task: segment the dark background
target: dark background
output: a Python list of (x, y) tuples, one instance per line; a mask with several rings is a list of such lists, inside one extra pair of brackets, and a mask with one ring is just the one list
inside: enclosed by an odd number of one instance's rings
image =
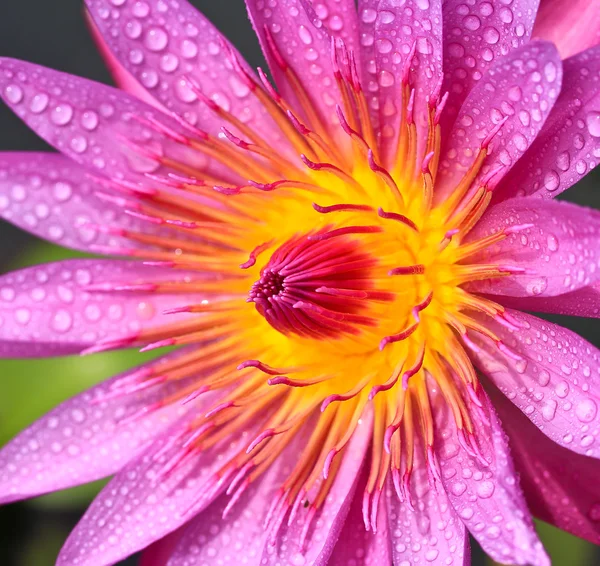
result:
[[(82, 0), (0, 0), (0, 55), (22, 59), (109, 84), (111, 79), (86, 29), (82, 15)], [(24, 426), (65, 398), (136, 362), (128, 352), (97, 356), (95, 365), (77, 358), (46, 361), (0, 361), (0, 446)], [(0, 566), (51, 566), (62, 543), (83, 512), (87, 503), (100, 486), (96, 484), (26, 502), (0, 507)], [(243, 0), (190, 0), (200, 9), (231, 39), (253, 66), (264, 65), (263, 58), (247, 18)], [(46, 244), (0, 220), (0, 273), (27, 265), (69, 257), (69, 253)], [(556, 566), (588, 566), (600, 563), (600, 554), (592, 545), (541, 524), (540, 533)], [(44, 150), (49, 148), (5, 107), (0, 104), (0, 150)], [(596, 170), (568, 193), (567, 200), (600, 209), (600, 173)], [(554, 316), (554, 320), (572, 328), (596, 344), (600, 343), (597, 321), (577, 320)], [(493, 564), (474, 546), (473, 564)], [(122, 564), (133, 565), (137, 560), (133, 558)]]

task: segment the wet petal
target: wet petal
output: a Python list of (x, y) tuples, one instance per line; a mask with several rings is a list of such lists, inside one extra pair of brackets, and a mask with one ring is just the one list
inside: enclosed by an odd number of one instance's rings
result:
[[(348, 138), (339, 127), (335, 109), (335, 104), (341, 104), (340, 94), (334, 76), (331, 52), (331, 37), (311, 5), (305, 0), (284, 0), (268, 5), (259, 0), (246, 0), (248, 11), (276, 84), (281, 94), (290, 104), (295, 105), (301, 119), (306, 120), (307, 116), (298, 104), (301, 98), (307, 98), (309, 104), (313, 106), (326, 130), (342, 144), (348, 145)], [(304, 92), (300, 97), (298, 88), (293, 85), (284, 71), (288, 65), (297, 76)], [(279, 55), (275, 55), (271, 46), (271, 39)], [(313, 129), (320, 131), (316, 124), (308, 124)]]
[(376, 132), (380, 131), (380, 125), (379, 84), (376, 59), (375, 27), (378, 18), (377, 13), (377, 7), (380, 0), (358, 0), (358, 14), (360, 46), (360, 51), (359, 68), (362, 87), (366, 95), (369, 102), (370, 119), (374, 129)]
[[(181, 295), (152, 292), (152, 288), (144, 289), (144, 285), (157, 285), (166, 280), (172, 281), (175, 273), (167, 268), (152, 267), (133, 262), (91, 259), (70, 260), (26, 268), (0, 277), (0, 357), (44, 357), (77, 353), (104, 340), (135, 336), (142, 330), (174, 322), (179, 315), (163, 315), (165, 309), (196, 303), (204, 297), (197, 295)], [(88, 286), (105, 285), (110, 286), (134, 286), (129, 290), (105, 292)], [(185, 274), (177, 273), (177, 277), (185, 277)], [(136, 291), (136, 285), (143, 285)]]
[(377, 517), (377, 528), (376, 532), (365, 530), (362, 507), (362, 494), (367, 481), (368, 473), (368, 468), (365, 466), (342, 530), (329, 562), (329, 566), (346, 566), (350, 564), (357, 566), (383, 566), (392, 565), (391, 534), (388, 522), (388, 513), (384, 498), (382, 499)]
[[(393, 146), (392, 140), (397, 140), (401, 116), (402, 104), (408, 104), (406, 100), (402, 101), (402, 78), (406, 65), (410, 66), (409, 84), (415, 91), (414, 121), (420, 133), (417, 160), (422, 158), (428, 130), (428, 109), (427, 100), (435, 91), (442, 77), (442, 0), (408, 0), (399, 4), (396, 0), (380, 0), (377, 7), (377, 19), (375, 23), (375, 58), (379, 88), (380, 125), (382, 138), (387, 145)], [(412, 61), (407, 61), (414, 45), (416, 51)], [(396, 156), (391, 154), (387, 157), (393, 160)]]
[[(135, 373), (144, 365), (117, 376), (61, 404), (31, 425), (0, 450), (0, 502), (5, 503), (89, 482), (113, 474), (138, 455), (145, 445), (175, 421), (184, 411), (181, 405), (170, 405), (141, 417), (128, 424), (125, 419), (137, 413), (143, 408), (159, 402), (175, 392), (181, 385), (163, 385), (121, 397), (98, 401), (110, 391), (113, 383)], [(164, 357), (170, 359), (181, 356), (181, 351)]]
[(127, 464), (98, 495), (69, 537), (57, 559), (57, 566), (92, 566), (115, 563), (174, 531), (210, 504), (219, 493), (216, 473), (247, 441), (247, 432), (242, 432), (234, 439), (229, 439), (182, 462), (168, 474), (164, 473), (165, 466), (182, 450), (177, 438), (198, 415), (196, 410), (192, 410), (153, 442), (144, 454)]
[(359, 45), (357, 9), (355, 0), (320, 0), (317, 2), (312, 1), (312, 6), (315, 14), (323, 23), (332, 36), (341, 38), (348, 48), (356, 51), (357, 56), (361, 55)]
[(539, 518), (573, 534), (588, 540), (595, 544), (600, 544), (600, 487), (597, 480), (600, 473), (600, 462), (596, 459), (575, 454), (553, 442), (528, 421), (526, 417), (502, 394), (496, 388), (491, 388), (490, 395), (501, 419), (505, 430), (508, 434), (512, 453), (523, 490), (532, 513)]
[(281, 139), (273, 122), (229, 59), (229, 53), (233, 52), (245, 69), (253, 75), (249, 67), (228, 40), (193, 6), (185, 0), (181, 0), (173, 7), (159, 0), (152, 0), (141, 4), (135, 0), (126, 0), (115, 5), (111, 0), (85, 0), (90, 15), (107, 45), (121, 65), (155, 98), (164, 106), (198, 127), (214, 134), (218, 133), (223, 125), (223, 119), (214, 114), (195, 94), (187, 79), (192, 78), (200, 87), (204, 95), (267, 138), (272, 143)]
[(585, 287), (600, 279), (600, 212), (564, 202), (518, 198), (505, 201), (490, 208), (468, 237), (476, 239), (510, 226), (533, 225), (508, 236), (499, 243), (490, 247), (482, 255), (479, 261), (520, 268), (528, 271), (510, 276), (478, 282), (472, 285), (472, 289), (484, 293), (522, 297), (558, 295)]
[[(143, 233), (171, 235), (173, 233), (149, 222), (145, 222), (125, 213), (125, 208), (107, 200), (102, 196), (112, 194), (116, 198), (122, 196), (92, 180), (86, 169), (60, 154), (44, 153), (0, 153), (0, 217), (42, 238), (62, 246), (85, 251), (94, 251), (94, 245), (110, 248), (148, 248), (152, 246), (123, 237), (118, 230), (130, 230)], [(108, 226), (119, 228), (109, 233)]]
[(517, 195), (534, 195), (544, 198), (553, 198), (574, 184), (598, 164), (600, 156), (600, 47), (595, 47), (563, 62), (563, 88), (548, 118), (536, 139), (528, 150), (496, 189), (494, 198), (499, 200)]
[(467, 451), (458, 440), (453, 419), (441, 405), (436, 412), (438, 431), (436, 438), (437, 452), (441, 468), (441, 477), (450, 502), (458, 515), (489, 556), (502, 563), (539, 566), (549, 566), (550, 562), (536, 533), (515, 473), (506, 436), (486, 394), (481, 389), (479, 398), (483, 406), (480, 412), (475, 410), (471, 412), (474, 427), (473, 440), (487, 465)]
[(393, 564), (399, 566), (403, 564), (440, 564), (457, 566), (470, 565), (470, 553), (468, 532), (443, 491), (438, 492), (429, 485), (426, 470), (426, 463), (421, 459), (420, 463), (416, 466), (411, 479), (411, 494), (414, 510), (405, 502), (400, 501), (393, 486), (389, 486), (387, 494), (388, 519), (392, 544)]
[(493, 3), (486, 0), (478, 0), (470, 5), (460, 0), (448, 0), (444, 5), (444, 71), (445, 79), (442, 92), (449, 92), (449, 96), (441, 121), (443, 132), (448, 132), (468, 94), (492, 64), (513, 49), (525, 44), (530, 37), (538, 6), (540, 0), (518, 0), (508, 3)]
[[(339, 537), (355, 494), (359, 476), (372, 436), (372, 413), (368, 409), (363, 416), (345, 452), (338, 472), (320, 512), (316, 515), (309, 530), (305, 550), (301, 550), (299, 542), (309, 508), (299, 510), (297, 518), (291, 526), (283, 525), (278, 532), (275, 546), (263, 550), (260, 564), (274, 566), (281, 564), (294, 564), (303, 558), (305, 564), (316, 566), (328, 566), (335, 543)], [(308, 493), (308, 499), (312, 500), (312, 494)]]
[(528, 297), (524, 298), (512, 297), (499, 297), (495, 296), (491, 299), (497, 301), (503, 305), (517, 310), (544, 313), (548, 313), (595, 318), (600, 318), (600, 282), (596, 284), (584, 287), (575, 291), (552, 297)]
[(135, 96), (150, 105), (158, 108), (164, 111), (164, 108), (136, 79), (121, 63), (114, 55), (106, 41), (94, 21), (86, 9), (85, 16), (90, 32), (98, 50), (110, 72), (116, 85), (121, 89)]
[(600, 13), (596, 2), (588, 0), (542, 0), (533, 32), (533, 37), (549, 40), (556, 44), (562, 57), (566, 58), (597, 44), (600, 43)]
[[(0, 57), (0, 94), (8, 105), (35, 132), (65, 155), (99, 175), (145, 181), (145, 173), (164, 173), (166, 158), (190, 167), (200, 175), (206, 170), (219, 175), (227, 175), (228, 170), (221, 165), (214, 165), (203, 154), (176, 140), (178, 136), (195, 137), (188, 129), (184, 129), (177, 121), (134, 97), (111, 87), (29, 63)], [(154, 120), (160, 127), (147, 126), (147, 120)], [(158, 132), (161, 126), (174, 134)]]
[(560, 91), (562, 75), (560, 57), (554, 46), (547, 42), (533, 42), (521, 46), (495, 62), (468, 95), (461, 109), (448, 139), (438, 175), (439, 183), (438, 195), (441, 199), (455, 187), (473, 162), (484, 141), (506, 119), (490, 143), (491, 154), (485, 161), (488, 171), (503, 167), (492, 179), (496, 184), (526, 151), (542, 127)]
[[(471, 336), (481, 345), (480, 352), (471, 356), (479, 368), (544, 434), (559, 444), (575, 452), (596, 458), (600, 458), (600, 417), (597, 410), (600, 399), (600, 353), (596, 348), (574, 333), (559, 326), (524, 313), (507, 309), (509, 316), (521, 327), (517, 330), (510, 330), (494, 322), (484, 322), (513, 353), (509, 358), (487, 339)], [(514, 360), (515, 354), (520, 358)]]

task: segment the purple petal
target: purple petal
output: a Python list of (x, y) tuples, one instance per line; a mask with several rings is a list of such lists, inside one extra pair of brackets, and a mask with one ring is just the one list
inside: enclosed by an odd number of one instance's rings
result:
[(94, 21), (87, 10), (85, 12), (86, 22), (98, 50), (110, 72), (116, 85), (121, 89), (135, 96), (151, 106), (154, 106), (164, 111), (164, 107), (137, 81), (113, 54)]
[[(275, 45), (279, 54), (296, 74), (312, 105), (331, 135), (344, 145), (348, 145), (348, 138), (338, 125), (339, 121), (336, 115), (335, 106), (342, 103), (338, 87), (334, 76), (331, 51), (331, 37), (307, 0), (281, 0), (276, 3), (268, 4), (260, 0), (246, 0), (249, 15), (260, 41), (262, 48), (279, 91), (289, 104), (297, 104), (298, 100), (296, 89), (290, 82), (269, 45), (269, 36)], [(304, 120), (308, 117), (297, 106), (300, 120)], [(308, 125), (314, 129), (316, 125)]]
[[(339, 537), (355, 494), (361, 468), (365, 460), (372, 437), (372, 411), (366, 410), (344, 453), (340, 467), (326, 499), (320, 511), (316, 516), (309, 530), (305, 550), (301, 551), (299, 542), (306, 514), (300, 508), (297, 518), (291, 526), (284, 525), (277, 534), (277, 541), (275, 547), (263, 549), (260, 565), (275, 566), (281, 564), (295, 564), (302, 556), (304, 563), (314, 566), (327, 566), (336, 542)], [(311, 499), (313, 495), (309, 492), (307, 499)], [(313, 489), (316, 493), (318, 486)]]
[(556, 444), (543, 434), (502, 394), (496, 388), (491, 388), (490, 395), (501, 419), (510, 441), (511, 451), (524, 493), (532, 513), (541, 519), (595, 544), (600, 544), (600, 486), (598, 479), (600, 472), (600, 462), (596, 459), (578, 455)]
[(168, 474), (164, 474), (165, 466), (181, 452), (181, 444), (177, 439), (198, 416), (198, 410), (190, 410), (166, 432), (156, 438), (152, 444), (141, 456), (130, 462), (117, 474), (95, 499), (66, 542), (57, 560), (57, 566), (92, 566), (115, 563), (174, 531), (211, 503), (218, 494), (216, 473), (246, 444), (248, 430), (184, 461)]
[(166, 566), (176, 545), (187, 526), (185, 524), (175, 531), (151, 544), (142, 553), (139, 560), (138, 566)]
[[(135, 289), (135, 285), (153, 285), (187, 275), (166, 268), (152, 267), (133, 262), (107, 260), (86, 259), (64, 261), (26, 268), (0, 277), (0, 357), (44, 357), (77, 353), (104, 340), (134, 336), (142, 330), (178, 321), (178, 315), (163, 315), (166, 309), (198, 303), (203, 296), (170, 294)], [(134, 286), (131, 290), (111, 291), (87, 290), (89, 285)]]
[(91, 179), (84, 168), (60, 154), (42, 153), (0, 153), (0, 217), (40, 237), (66, 247), (93, 252), (96, 245), (111, 248), (149, 248), (149, 245), (126, 238), (115, 231), (111, 233), (97, 229), (103, 227), (114, 226), (121, 230), (130, 230), (143, 233), (174, 235), (171, 231), (158, 227), (154, 224), (140, 220), (126, 213), (124, 208), (99, 197), (97, 193), (110, 194), (111, 190), (100, 185)]
[(600, 282), (596, 284), (584, 287), (575, 291), (552, 297), (529, 297), (523, 298), (502, 296), (504, 297), (490, 296), (491, 299), (498, 302), (503, 305), (517, 310), (544, 313), (549, 313), (594, 318), (600, 318)]
[(235, 503), (227, 516), (223, 517), (224, 512), (231, 500), (231, 495), (222, 495), (205, 510), (182, 529), (174, 546), (169, 560), (165, 562), (165, 566), (187, 566), (192, 555), (198, 563), (208, 563), (259, 564), (264, 547), (270, 547), (269, 532), (265, 527), (264, 522), (273, 500), (277, 495), (278, 489), (288, 476), (302, 449), (302, 443), (307, 440), (306, 430), (295, 438), (263, 476), (252, 482)]
[(380, 132), (380, 115), (379, 92), (380, 87), (378, 78), (376, 58), (375, 27), (378, 18), (377, 11), (379, 0), (358, 0), (358, 18), (360, 45), (360, 51), (359, 68), (362, 87), (369, 103), (370, 118), (375, 132)]
[(440, 164), (438, 198), (442, 198), (454, 189), (473, 162), (484, 141), (506, 119), (499, 131), (493, 137), (490, 144), (491, 154), (485, 161), (487, 171), (503, 168), (492, 178), (495, 184), (524, 153), (538, 134), (560, 91), (562, 74), (560, 57), (552, 44), (545, 42), (533, 42), (521, 46), (495, 62), (468, 95), (461, 109), (451, 132)]
[[(62, 153), (99, 175), (145, 180), (144, 174), (169, 171), (159, 162), (166, 158), (191, 167), (199, 173), (210, 168), (215, 174), (232, 175), (221, 165), (213, 165), (205, 155), (177, 140), (178, 136), (195, 137), (176, 121), (132, 96), (111, 87), (29, 63), (4, 58), (0, 58), (0, 94), (8, 105), (33, 130)], [(161, 126), (152, 127), (147, 125), (148, 120), (153, 120)], [(158, 131), (162, 127), (173, 133), (165, 134)]]
[(484, 293), (522, 297), (560, 295), (592, 284), (600, 278), (600, 212), (564, 202), (524, 198), (515, 198), (490, 207), (468, 238), (476, 239), (512, 226), (519, 226), (523, 228), (485, 250), (478, 261), (523, 269), (528, 271), (499, 278), (486, 280), (472, 284), (471, 289)]
[(415, 466), (411, 479), (411, 495), (414, 506), (414, 510), (405, 502), (400, 501), (391, 482), (387, 491), (388, 518), (394, 564), (439, 564), (459, 566), (470, 566), (469, 537), (462, 520), (457, 515), (443, 490), (438, 493), (428, 482), (426, 463), (422, 457)]
[(597, 4), (594, 0), (542, 0), (533, 32), (533, 37), (549, 40), (556, 44), (562, 57), (566, 58), (595, 45), (600, 43), (600, 11)]
[(529, 149), (496, 189), (494, 198), (499, 200), (517, 195), (534, 195), (544, 198), (553, 198), (577, 182), (598, 164), (600, 156), (600, 45), (573, 57), (563, 62), (563, 88), (549, 116), (539, 134)]
[[(124, 422), (127, 418), (175, 393), (182, 384), (170, 384), (99, 402), (100, 397), (110, 392), (112, 384), (146, 366), (140, 366), (115, 377), (63, 403), (38, 420), (7, 444), (0, 452), (0, 503), (6, 503), (89, 482), (115, 473), (139, 454), (146, 444), (163, 431), (185, 411), (181, 405), (170, 405), (141, 417), (130, 423)], [(171, 359), (182, 355), (180, 351), (164, 357)]]
[(506, 436), (485, 392), (480, 391), (479, 397), (483, 405), (481, 411), (476, 410), (470, 411), (474, 429), (473, 436), (481, 456), (489, 465), (485, 465), (458, 441), (453, 417), (449, 415), (445, 401), (438, 397), (439, 406), (436, 412), (438, 428), (435, 443), (440, 464), (442, 481), (451, 504), (458, 515), (489, 556), (502, 563), (539, 566), (549, 566), (550, 562), (536, 533), (515, 473)]
[[(488, 340), (471, 335), (481, 345), (480, 352), (471, 356), (479, 369), (545, 434), (557, 443), (575, 452), (596, 458), (600, 458), (600, 420), (598, 412), (600, 377), (600, 352), (593, 346), (571, 331), (529, 315), (508, 309), (508, 314), (520, 328), (512, 331), (494, 322), (484, 322), (513, 353), (509, 358)], [(515, 354), (520, 358), (514, 360)]]
[(365, 466), (343, 527), (340, 533), (338, 541), (331, 555), (329, 566), (346, 566), (350, 564), (357, 566), (383, 566), (392, 564), (392, 550), (391, 546), (392, 540), (388, 518), (388, 512), (385, 502), (385, 494), (383, 494), (377, 517), (377, 532), (367, 531), (364, 524), (362, 506), (362, 494), (367, 481), (369, 469)]
[(280, 133), (271, 118), (231, 63), (228, 55), (233, 52), (246, 71), (253, 75), (249, 67), (228, 40), (193, 6), (185, 0), (179, 0), (175, 8), (159, 0), (153, 0), (141, 4), (136, 0), (126, 0), (117, 4), (109, 0), (86, 0), (86, 6), (105, 43), (120, 63), (139, 84), (165, 107), (204, 130), (217, 134), (225, 123), (195, 94), (188, 79), (195, 81), (205, 96), (267, 138), (270, 143), (282, 143)]
[[(408, 101), (402, 99), (402, 78), (406, 65), (410, 66), (409, 84), (415, 91), (414, 121), (420, 133), (417, 160), (423, 157), (424, 143), (427, 139), (428, 127), (427, 100), (436, 90), (442, 77), (442, 0), (408, 0), (399, 3), (395, 0), (380, 0), (377, 6), (377, 19), (375, 23), (375, 56), (377, 79), (379, 86), (379, 98), (381, 135), (386, 144), (393, 146), (392, 140), (397, 140), (402, 108)], [(407, 60), (414, 45), (416, 50), (412, 62)], [(393, 160), (396, 155), (387, 155)]]
[(477, 0), (470, 5), (462, 0), (449, 0), (444, 3), (443, 17), (444, 37), (444, 73), (445, 79), (442, 92), (449, 92), (449, 97), (441, 120), (442, 131), (448, 132), (467, 96), (491, 65), (513, 49), (525, 44), (530, 37), (538, 6), (540, 0), (518, 0), (508, 3), (491, 3), (486, 0)]
[(315, 14), (324, 24), (331, 36), (341, 38), (349, 49), (354, 50), (358, 57), (360, 54), (357, 11), (355, 0), (311, 0), (312, 5)]

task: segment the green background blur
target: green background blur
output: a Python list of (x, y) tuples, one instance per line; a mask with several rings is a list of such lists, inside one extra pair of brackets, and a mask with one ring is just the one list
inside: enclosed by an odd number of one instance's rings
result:
[[(0, 55), (23, 59), (110, 84), (110, 78), (89, 37), (82, 18), (81, 0), (0, 0)], [(97, 355), (92, 358), (75, 357), (28, 361), (18, 360), (0, 361), (0, 445), (4, 444), (28, 424), (60, 402), (105, 378), (143, 361), (143, 357), (135, 351)], [(102, 487), (102, 481), (97, 483), (0, 508), (0, 566), (52, 566), (63, 542), (93, 496)], [(245, 14), (243, 0), (190, 0), (209, 16), (255, 66), (264, 64), (257, 43)], [(0, 273), (30, 265), (72, 257), (78, 255), (37, 240), (0, 221)], [(539, 532), (555, 566), (600, 566), (600, 552), (593, 545), (540, 523)], [(4, 107), (0, 107), (0, 150), (43, 150), (47, 147)], [(597, 170), (571, 191), (566, 198), (591, 207), (600, 208), (600, 174)], [(572, 328), (599, 346), (598, 322), (554, 317), (556, 321)], [(493, 565), (475, 545), (473, 546), (473, 565)], [(121, 564), (134, 565), (135, 557)]]

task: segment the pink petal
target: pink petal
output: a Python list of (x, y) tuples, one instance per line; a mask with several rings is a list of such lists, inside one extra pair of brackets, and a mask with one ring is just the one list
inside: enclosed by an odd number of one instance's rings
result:
[[(336, 138), (339, 143), (346, 146), (349, 142), (348, 136), (341, 130), (334, 106), (342, 103), (333, 70), (331, 50), (331, 37), (312, 7), (306, 0), (281, 0), (276, 3), (268, 4), (260, 0), (246, 0), (249, 15), (279, 91), (289, 104), (296, 105), (300, 120), (306, 120), (306, 116), (297, 105), (298, 99), (296, 91), (288, 79), (269, 46), (268, 35), (272, 38), (277, 50), (297, 76), (310, 101), (330, 135)], [(315, 125), (306, 124), (315, 130)]]
[(489, 556), (502, 563), (539, 566), (549, 566), (550, 562), (536, 533), (515, 473), (506, 436), (485, 392), (480, 390), (479, 397), (484, 407), (479, 411), (471, 411), (474, 429), (474, 440), (483, 459), (489, 462), (487, 466), (467, 452), (458, 439), (454, 422), (444, 401), (434, 394), (440, 404), (436, 412), (438, 432), (435, 441), (436, 449), (441, 468), (442, 481), (451, 504), (458, 515)]
[[(367, 408), (344, 453), (341, 465), (321, 511), (316, 516), (309, 531), (305, 551), (300, 550), (299, 541), (308, 509), (300, 509), (292, 526), (283, 525), (278, 532), (275, 547), (263, 549), (261, 565), (275, 566), (281, 564), (294, 564), (304, 557), (304, 563), (313, 566), (327, 566), (336, 542), (343, 527), (355, 493), (361, 469), (366, 458), (369, 444), (372, 438), (372, 412)], [(310, 500), (313, 494), (309, 493), (307, 498)]]
[[(0, 277), (0, 315), (3, 321), (0, 327), (0, 357), (44, 357), (77, 353), (102, 341), (134, 336), (141, 330), (176, 322), (181, 315), (163, 315), (166, 309), (198, 303), (204, 296), (170, 294), (135, 289), (135, 285), (152, 285), (171, 280), (175, 277), (186, 277), (186, 273), (177, 273), (167, 268), (152, 267), (134, 262), (90, 259), (57, 262), (23, 269)], [(91, 285), (134, 285), (131, 291), (125, 290), (120, 291), (86, 290)]]
[(440, 164), (438, 198), (442, 198), (454, 189), (473, 162), (484, 141), (505, 118), (506, 121), (490, 142), (491, 155), (486, 159), (486, 171), (503, 167), (492, 179), (495, 184), (524, 153), (538, 134), (560, 91), (562, 74), (560, 57), (552, 44), (545, 42), (532, 42), (513, 50), (492, 65), (466, 98), (447, 141), (446, 149)]
[[(84, 168), (60, 154), (42, 153), (12, 153), (0, 153), (0, 217), (40, 237), (66, 247), (93, 252), (96, 245), (111, 248), (148, 248), (152, 246), (125, 238), (116, 231), (111, 233), (99, 230), (99, 226), (110, 227), (138, 232), (173, 236), (173, 232), (126, 214), (124, 206), (118, 206), (99, 197), (98, 193), (111, 194), (111, 190), (93, 181)], [(122, 196), (115, 193), (115, 197)]]
[(204, 563), (259, 564), (263, 550), (268, 549), (275, 553), (276, 548), (264, 523), (274, 498), (278, 495), (278, 489), (288, 476), (301, 453), (303, 443), (307, 440), (306, 433), (311, 431), (304, 429), (289, 445), (262, 477), (252, 482), (230, 509), (229, 514), (223, 517), (224, 512), (231, 500), (231, 496), (225, 494), (221, 496), (204, 511), (190, 522), (188, 526), (182, 529), (166, 566), (188, 566), (191, 555), (197, 562)]
[[(165, 157), (192, 167), (200, 173), (209, 168), (216, 174), (231, 175), (223, 165), (211, 163), (203, 153), (173, 139), (180, 135), (195, 137), (176, 121), (132, 96), (111, 87), (29, 63), (0, 57), (0, 94), (11, 109), (45, 140), (73, 160), (100, 175), (146, 181), (144, 174), (169, 172), (157, 159)], [(166, 135), (140, 121), (153, 120), (174, 134)], [(149, 151), (157, 156), (144, 154)]]
[(419, 453), (411, 480), (411, 496), (414, 508), (399, 500), (396, 492), (390, 480), (387, 495), (388, 518), (394, 564), (438, 564), (460, 566), (470, 566), (470, 550), (468, 533), (463, 522), (456, 513), (442, 489), (436, 491), (428, 482), (426, 463)]
[(592, 284), (600, 278), (600, 212), (564, 202), (525, 198), (514, 198), (491, 207), (468, 237), (476, 239), (505, 228), (516, 226), (524, 227), (488, 249), (477, 259), (482, 262), (514, 267), (528, 271), (472, 284), (471, 288), (478, 292), (521, 297), (560, 295)]
[(377, 9), (380, 0), (358, 0), (358, 15), (360, 46), (359, 68), (362, 87), (367, 96), (369, 103), (370, 118), (375, 132), (380, 132), (380, 127), (379, 82), (376, 59), (375, 27), (378, 18)]
[(557, 45), (562, 58), (566, 58), (595, 45), (600, 43), (600, 12), (596, 0), (542, 0), (533, 32), (533, 36), (551, 41)]
[[(402, 101), (402, 78), (406, 65), (410, 66), (409, 83), (415, 91), (414, 121), (420, 133), (417, 160), (422, 159), (428, 130), (428, 97), (433, 95), (442, 78), (442, 0), (407, 0), (401, 3), (394, 0), (380, 0), (377, 6), (377, 19), (375, 25), (375, 58), (377, 78), (379, 85), (379, 99), (381, 136), (386, 144), (393, 145), (392, 141), (397, 139), (401, 116), (402, 104), (406, 105), (408, 101)], [(408, 61), (409, 53), (416, 44), (416, 52), (412, 61)], [(388, 155), (388, 159), (394, 160), (395, 155)]]
[[(129, 423), (124, 420), (137, 413), (143, 408), (161, 401), (181, 388), (182, 384), (172, 384), (156, 387), (125, 396), (98, 402), (100, 397), (110, 392), (111, 384), (139, 370), (141, 366), (115, 377), (63, 403), (38, 420), (7, 444), (0, 452), (0, 503), (6, 503), (89, 482), (115, 473), (139, 454), (146, 444), (163, 431), (185, 411), (181, 405), (170, 405), (141, 417)], [(171, 358), (180, 356), (182, 351), (165, 356)]]
[(367, 480), (369, 469), (365, 465), (360, 479), (342, 530), (329, 562), (329, 566), (347, 566), (351, 563), (355, 566), (383, 566), (392, 564), (392, 535), (388, 519), (388, 511), (385, 502), (385, 494), (382, 494), (377, 520), (377, 529), (375, 533), (371, 530), (367, 531), (364, 524), (362, 506), (362, 496)]
[(502, 394), (496, 388), (491, 388), (490, 394), (510, 440), (511, 451), (529, 507), (535, 516), (560, 528), (596, 544), (600, 544), (600, 486), (598, 482), (600, 471), (600, 462), (596, 459), (576, 454), (556, 444), (543, 434)]
[(166, 566), (171, 556), (174, 549), (187, 525), (184, 525), (175, 531), (151, 544), (142, 553), (139, 560), (138, 566)]
[[(529, 149), (496, 189), (495, 199), (499, 200), (517, 195), (534, 195), (544, 198), (553, 198), (574, 184), (598, 164), (600, 153), (600, 46), (579, 54), (563, 62), (563, 87), (559, 97), (538, 136)], [(596, 10), (600, 15), (600, 7), (596, 6)]]
[(210, 504), (220, 491), (216, 474), (247, 442), (247, 435), (254, 430), (245, 431), (235, 438), (231, 438), (185, 461), (167, 475), (163, 473), (166, 465), (182, 450), (177, 438), (198, 415), (198, 410), (190, 410), (166, 432), (156, 438), (150, 447), (139, 457), (131, 461), (113, 478), (92, 503), (79, 523), (72, 532), (58, 557), (57, 566), (95, 566), (115, 563), (173, 532)]
[(230, 53), (234, 53), (246, 71), (252, 73), (235, 48), (195, 7), (185, 0), (179, 0), (174, 7), (159, 0), (149, 0), (141, 4), (136, 0), (125, 0), (117, 5), (109, 0), (86, 0), (86, 6), (105, 43), (123, 68), (139, 82), (141, 86), (164, 106), (204, 130), (217, 134), (225, 123), (202, 102), (190, 87), (188, 78), (193, 79), (200, 87), (204, 95), (264, 136), (272, 143), (282, 143), (279, 132), (272, 120), (228, 59)]
[(354, 50), (358, 57), (360, 54), (357, 11), (355, 0), (310, 0), (315, 14), (324, 24), (331, 36), (341, 38), (349, 49)]
[(444, 3), (444, 71), (445, 79), (442, 92), (449, 92), (449, 97), (442, 118), (442, 131), (448, 132), (467, 96), (491, 65), (513, 49), (526, 43), (530, 37), (538, 6), (540, 0), (518, 0), (508, 3), (491, 3), (486, 0), (477, 0), (470, 5), (462, 0), (449, 0)]
[(146, 103), (159, 109), (164, 111), (165, 109), (136, 79), (120, 62), (113, 54), (103, 36), (87, 10), (85, 12), (86, 21), (93, 39), (113, 78), (117, 86), (121, 89), (135, 96)]
[[(512, 331), (494, 322), (484, 322), (513, 353), (509, 358), (487, 339), (471, 335), (481, 346), (480, 353), (471, 355), (479, 369), (545, 434), (557, 443), (575, 452), (596, 458), (600, 457), (600, 442), (596, 439), (600, 431), (600, 420), (598, 412), (600, 377), (600, 352), (593, 346), (571, 331), (529, 315), (508, 309), (507, 314), (522, 328)], [(514, 359), (515, 353), (520, 359)]]
[(583, 287), (575, 291), (552, 297), (528, 297), (524, 298), (512, 297), (499, 297), (495, 296), (489, 297), (505, 306), (518, 310), (542, 313), (549, 313), (574, 316), (596, 318), (600, 318), (600, 282), (593, 285)]

